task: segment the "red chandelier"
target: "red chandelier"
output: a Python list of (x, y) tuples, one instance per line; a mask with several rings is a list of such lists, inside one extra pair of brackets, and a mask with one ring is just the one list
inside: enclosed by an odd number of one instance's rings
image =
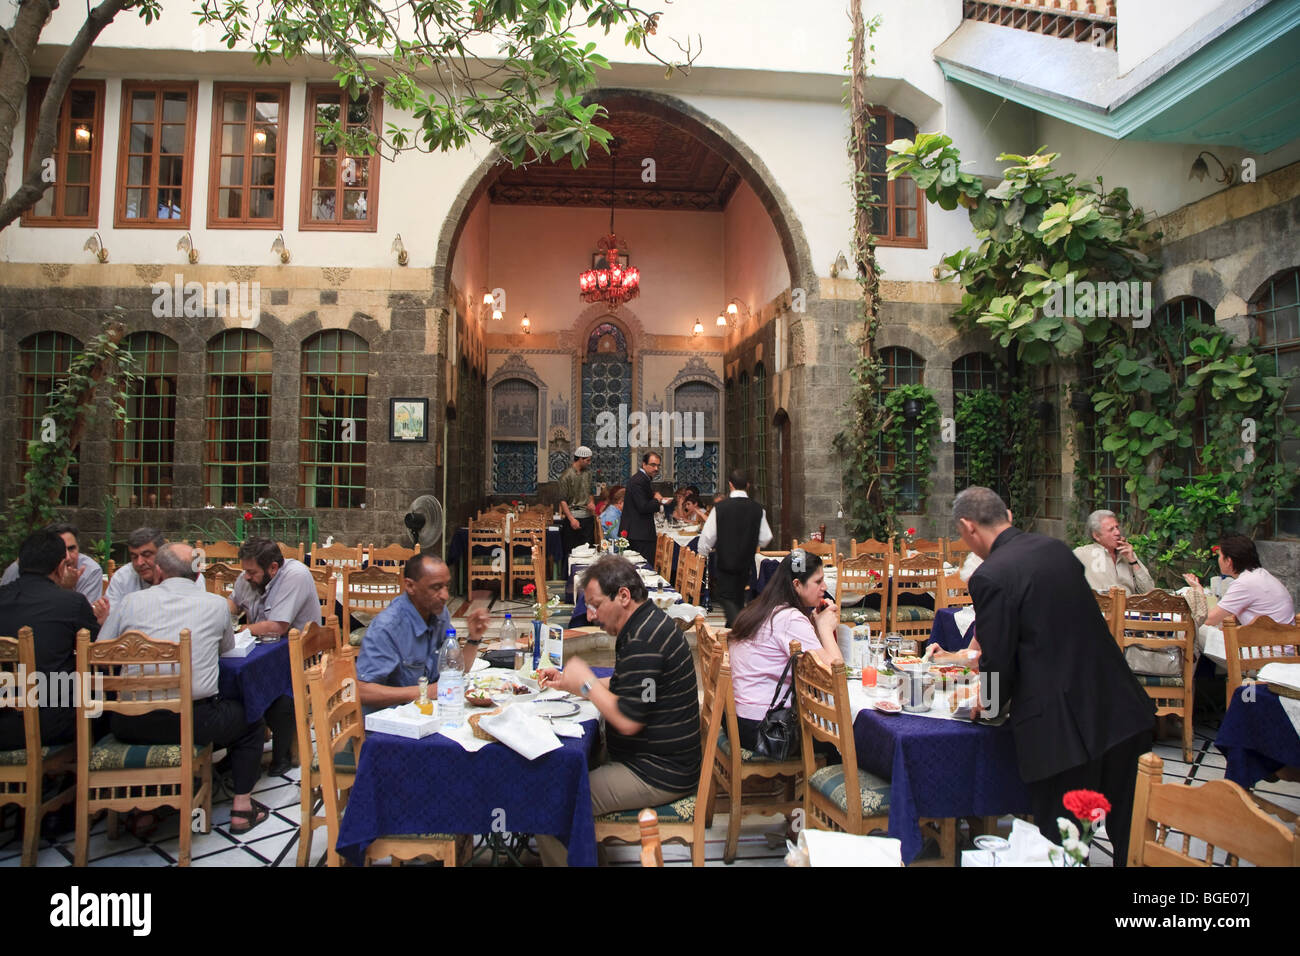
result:
[(580, 297), (587, 303), (606, 302), (613, 308), (638, 297), (640, 277), (638, 268), (623, 263), (619, 255), (627, 247), (612, 231), (612, 215), (611, 211), (611, 233), (597, 241), (596, 253), (599, 258), (595, 267), (582, 272), (579, 277)]

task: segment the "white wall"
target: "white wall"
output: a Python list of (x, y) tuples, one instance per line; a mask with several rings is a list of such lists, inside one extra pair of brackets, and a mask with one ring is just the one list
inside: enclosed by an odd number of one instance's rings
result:
[(1254, 0), (1117, 0), (1117, 48), (1120, 76), (1128, 73), (1209, 14), (1215, 14), (1214, 21), (1220, 21), (1234, 12), (1249, 5)]

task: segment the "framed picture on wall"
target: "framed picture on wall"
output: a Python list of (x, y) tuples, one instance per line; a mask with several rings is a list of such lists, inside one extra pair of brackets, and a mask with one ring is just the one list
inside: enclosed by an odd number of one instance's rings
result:
[[(592, 269), (601, 269), (608, 268), (612, 266), (608, 261), (605, 252), (599, 251), (592, 253)], [(626, 269), (630, 264), (630, 256), (624, 253), (619, 255), (617, 264)]]
[(427, 420), (428, 398), (390, 398), (390, 429), (389, 440), (395, 442), (428, 442), (428, 425)]

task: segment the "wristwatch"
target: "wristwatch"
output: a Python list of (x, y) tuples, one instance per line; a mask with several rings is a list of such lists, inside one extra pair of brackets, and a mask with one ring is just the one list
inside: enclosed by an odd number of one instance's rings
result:
[(481, 644), (481, 639), (467, 639), (465, 643), (470, 646), (477, 646)]
[(585, 698), (589, 698), (593, 686), (592, 682), (588, 680), (589, 681), (584, 681), (580, 687), (580, 694)]

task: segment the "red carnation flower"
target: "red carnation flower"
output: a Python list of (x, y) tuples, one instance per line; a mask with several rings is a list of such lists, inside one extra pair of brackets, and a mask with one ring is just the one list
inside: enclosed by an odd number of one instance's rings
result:
[(1088, 790), (1074, 790), (1066, 793), (1062, 799), (1063, 805), (1079, 820), (1084, 823), (1099, 823), (1111, 809), (1111, 805), (1108, 799), (1101, 793)]
[(512, 500), (512, 505), (516, 506), (520, 503), (519, 500)]
[(916, 533), (916, 529), (914, 528), (910, 528), (906, 531), (908, 535), (915, 535)]
[(527, 596), (531, 596), (536, 590), (536, 586), (531, 583), (526, 583), (523, 588), (523, 593)]
[(1211, 552), (1217, 554), (1220, 550), (1220, 546), (1215, 545), (1211, 547)]
[(626, 531), (621, 531), (620, 533), (620, 537), (625, 538), (628, 536)]
[(253, 516), (252, 512), (245, 512), (243, 516), (245, 520), (252, 520), (254, 516)]

